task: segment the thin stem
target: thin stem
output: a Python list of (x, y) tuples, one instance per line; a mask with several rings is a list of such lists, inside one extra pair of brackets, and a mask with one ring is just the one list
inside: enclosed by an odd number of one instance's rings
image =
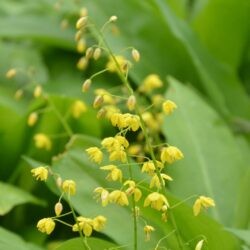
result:
[[(120, 66), (109, 45), (105, 39), (102, 33), (102, 32), (95, 28), (94, 24), (93, 26), (92, 33), (97, 39), (98, 40), (102, 40), (103, 44), (107, 49), (107, 50), (115, 64), (117, 68), (117, 71), (118, 75), (122, 81), (122, 82), (126, 87), (130, 95), (133, 95), (134, 92)], [(147, 148), (148, 146), (149, 152), (149, 153), (155, 166), (156, 172), (157, 175), (160, 181), (162, 187), (164, 187), (164, 182), (162, 178), (159, 170), (157, 166), (157, 163), (155, 155), (150, 140), (146, 127), (146, 125), (143, 119), (139, 108), (137, 104), (136, 103), (135, 108), (136, 113), (139, 117), (142, 131), (145, 137)], [(184, 249), (184, 248), (180, 234), (178, 230), (174, 216), (170, 209), (169, 210), (169, 219), (175, 231), (178, 244), (180, 249)], [(167, 192), (165, 188), (162, 188), (163, 195), (167, 197)]]
[(80, 230), (79, 222), (78, 222), (76, 214), (73, 207), (71, 203), (70, 196), (69, 194), (68, 196), (68, 200), (67, 198), (68, 203), (73, 215), (75, 221), (78, 227), (80, 238), (81, 236), (84, 246), (84, 248), (88, 250), (91, 250), (90, 246), (88, 245), (86, 237), (84, 237), (84, 236), (81, 229)]
[(48, 101), (52, 108), (55, 113), (55, 114), (61, 123), (69, 137), (72, 137), (73, 136), (73, 132), (70, 127), (60, 113), (57, 109), (54, 104), (50, 98), (47, 98)]

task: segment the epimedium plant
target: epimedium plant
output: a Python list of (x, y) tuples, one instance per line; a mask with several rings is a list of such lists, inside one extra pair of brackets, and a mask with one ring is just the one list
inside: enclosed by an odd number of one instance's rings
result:
[[(131, 210), (133, 223), (133, 243), (127, 243), (125, 247), (138, 250), (138, 221), (142, 220), (144, 224), (145, 241), (149, 241), (151, 234), (158, 229), (147, 222), (147, 216), (143, 215), (142, 207), (150, 207), (161, 214), (161, 223), (169, 224), (173, 227), (179, 249), (185, 249), (189, 242), (183, 242), (173, 212), (182, 202), (173, 205), (168, 201), (167, 182), (173, 180), (167, 173), (168, 166), (184, 157), (180, 149), (165, 142), (160, 136), (161, 127), (163, 116), (170, 116), (177, 107), (176, 103), (170, 100), (166, 100), (162, 95), (155, 93), (155, 89), (160, 89), (164, 85), (158, 75), (152, 73), (146, 77), (138, 89), (132, 87), (128, 78), (130, 69), (133, 65), (123, 54), (116, 55), (107, 42), (104, 34), (111, 23), (111, 25), (117, 20), (117, 16), (111, 16), (101, 29), (98, 29), (88, 15), (87, 9), (83, 8), (80, 12), (80, 17), (77, 21), (76, 26), (77, 30), (75, 38), (77, 42), (77, 50), (84, 54), (78, 62), (77, 67), (83, 71), (88, 65), (90, 60), (98, 61), (101, 57), (109, 58), (105, 68), (95, 73), (89, 78), (85, 80), (82, 86), (82, 90), (85, 94), (93, 87), (95, 78), (102, 74), (113, 73), (117, 75), (122, 84), (118, 89), (95, 89), (96, 96), (93, 102), (93, 106), (97, 110), (97, 119), (107, 119), (117, 129), (114, 135), (103, 138), (98, 146), (89, 147), (85, 150), (91, 161), (97, 164), (102, 172), (106, 172), (107, 186), (99, 186), (94, 189), (95, 198), (101, 201), (102, 206), (106, 208), (111, 202), (121, 206), (127, 206)], [(37, 226), (40, 231), (47, 234), (51, 234), (55, 227), (56, 223), (61, 223), (78, 232), (83, 243), (82, 247), (86, 249), (92, 249), (88, 242), (88, 238), (92, 235), (93, 231), (101, 231), (109, 221), (102, 215), (91, 218), (78, 214), (73, 205), (72, 198), (77, 192), (77, 185), (74, 179), (64, 179), (49, 166), (42, 165), (30, 170), (37, 180), (45, 181), (49, 178), (53, 178), (60, 193), (59, 200), (54, 206), (55, 216), (42, 219), (38, 221)], [(67, 116), (71, 115), (77, 120), (87, 109), (86, 104), (80, 100), (74, 101), (66, 117), (62, 117), (39, 84), (34, 90), (34, 97), (44, 99), (48, 104), (45, 111), (53, 109), (65, 131), (64, 134), (51, 136), (68, 138), (68, 145), (72, 144), (75, 138), (74, 133), (67, 122)], [(202, 209), (215, 206), (213, 199), (205, 196), (194, 195), (186, 199), (196, 199), (193, 208), (194, 216), (198, 215)], [(50, 136), (43, 133), (37, 133), (34, 137), (35, 146), (41, 150), (51, 150), (52, 144)], [(29, 115), (27, 123), (31, 127), (36, 125), (40, 112), (44, 112), (44, 110), (36, 110)], [(131, 51), (131, 58), (137, 64), (140, 60), (140, 52), (133, 47), (124, 49)], [(203, 249), (207, 243), (206, 236), (198, 236), (195, 250)], [(85, 37), (88, 33), (96, 39), (97, 43), (88, 47)], [(13, 78), (17, 73), (16, 69), (10, 69), (6, 74), (6, 78)], [(63, 220), (64, 216), (73, 215), (74, 225)], [(160, 242), (169, 236), (166, 235), (158, 241), (154, 243), (155, 249), (160, 249)], [(70, 211), (64, 212), (62, 198), (68, 203)], [(15, 98), (20, 98), (24, 92), (20, 89), (15, 93)], [(135, 168), (139, 168), (141, 175), (134, 175)], [(118, 249), (125, 246), (118, 246), (111, 249)]]

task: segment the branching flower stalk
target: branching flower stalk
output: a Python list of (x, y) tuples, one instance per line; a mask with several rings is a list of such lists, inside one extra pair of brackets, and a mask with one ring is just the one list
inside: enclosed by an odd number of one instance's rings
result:
[[(122, 71), (120, 66), (112, 50), (106, 40), (102, 32), (96, 28), (94, 24), (90, 25), (90, 29), (95, 36), (98, 41), (102, 41), (102, 45), (107, 51), (115, 63), (117, 68), (117, 72), (124, 85), (125, 85), (130, 95), (134, 95), (134, 92), (126, 76)], [(150, 142), (149, 136), (146, 127), (146, 125), (142, 117), (138, 104), (135, 104), (135, 112), (139, 117), (140, 119), (140, 123), (142, 131), (145, 137), (146, 144), (149, 150), (149, 153), (154, 164), (157, 176), (159, 178), (162, 188), (163, 186), (162, 191), (165, 197), (167, 197), (167, 192), (165, 188), (164, 189), (165, 184), (158, 167), (157, 166), (157, 162), (153, 149), (152, 145)], [(175, 231), (175, 232), (180, 249), (184, 249), (183, 243), (178, 230), (173, 213), (172, 213), (170, 207), (168, 211), (169, 215), (170, 221)], [(134, 242), (135, 242), (134, 246), (134, 250), (137, 250), (137, 226), (136, 217), (134, 214)], [(135, 205), (133, 201), (133, 207), (135, 210)], [(128, 167), (131, 169), (131, 166)]]

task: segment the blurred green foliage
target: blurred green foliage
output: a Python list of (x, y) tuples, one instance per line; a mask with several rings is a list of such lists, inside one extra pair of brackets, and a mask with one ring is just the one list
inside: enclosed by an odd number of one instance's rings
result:
[[(100, 27), (112, 15), (118, 16), (116, 31), (108, 31), (106, 37), (113, 50), (117, 52), (131, 45), (141, 52), (141, 61), (131, 69), (129, 76), (134, 87), (139, 86), (145, 76), (151, 73), (159, 74), (165, 84), (166, 97), (175, 101), (178, 105), (178, 111), (172, 117), (165, 120), (162, 131), (170, 143), (182, 148), (186, 159), (177, 163), (169, 170), (175, 181), (169, 185), (170, 200), (175, 203), (195, 194), (203, 194), (215, 198), (216, 208), (194, 219), (189, 202), (181, 205), (174, 212), (183, 242), (188, 242), (185, 249), (194, 249), (198, 236), (204, 235), (208, 243), (203, 249), (222, 250), (250, 249), (248, 237), (250, 228), (250, 197), (248, 193), (250, 186), (250, 96), (250, 2), (246, 0), (175, 0), (124, 1), (110, 0), (61, 1), (47, 0), (1, 0), (0, 9), (0, 181), (0, 215), (0, 249), (80, 249), (79, 239), (65, 241), (77, 236), (65, 232), (63, 228), (58, 227), (54, 236), (46, 237), (35, 230), (35, 223), (40, 218), (49, 216), (52, 212), (49, 204), (55, 204), (57, 194), (53, 185), (49, 181), (47, 186), (35, 183), (30, 175), (30, 166), (37, 166), (40, 162), (52, 165), (53, 169), (66, 178), (74, 178), (79, 186), (79, 193), (72, 202), (77, 212), (92, 216), (98, 213), (107, 215), (109, 222), (104, 234), (96, 234), (90, 243), (94, 249), (103, 249), (118, 245), (125, 245), (132, 240), (130, 230), (132, 222), (129, 210), (112, 206), (104, 209), (96, 204), (92, 197), (92, 189), (105, 182), (96, 168), (88, 162), (82, 150), (111, 133), (111, 129), (103, 122), (96, 120), (96, 111), (91, 108), (93, 89), (88, 96), (81, 93), (81, 83), (101, 67), (101, 63), (91, 63), (85, 71), (77, 71), (76, 64), (80, 56), (75, 49), (75, 22), (81, 7), (87, 7), (94, 22)], [(150, 242), (145, 242), (141, 233), (139, 249), (152, 249), (160, 239), (170, 234), (160, 245), (168, 249), (179, 249), (171, 226), (160, 221), (159, 216), (150, 210), (144, 209), (150, 221), (157, 229)], [(73, 145), (67, 145), (67, 137), (54, 138), (52, 150), (47, 152), (35, 148), (33, 135), (40, 132), (52, 135), (65, 133), (59, 117), (66, 117), (72, 131), (76, 134)], [(39, 83), (48, 94), (48, 100), (57, 112), (49, 110), (39, 114), (38, 124), (31, 128), (27, 125), (28, 115), (34, 110), (46, 108), (46, 102), (32, 98), (33, 87)], [(68, 116), (72, 103), (80, 99), (87, 103), (88, 111), (78, 121)], [(120, 86), (115, 77), (109, 75), (96, 78), (94, 86), (107, 88)], [(5, 74), (10, 68), (17, 68), (22, 70), (14, 79), (6, 79)], [(22, 87), (25, 91), (24, 97), (17, 101), (14, 97), (15, 92)], [(66, 152), (60, 159), (52, 160), (53, 156), (64, 152), (66, 148)], [(57, 248), (57, 242), (66, 242)], [(139, 227), (143, 233), (143, 222)], [(93, 41), (88, 37), (87, 43)]]

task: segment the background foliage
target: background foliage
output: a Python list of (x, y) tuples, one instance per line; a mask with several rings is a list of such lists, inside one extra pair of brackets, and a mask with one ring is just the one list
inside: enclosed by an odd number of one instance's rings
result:
[[(95, 23), (100, 26), (112, 15), (118, 16), (117, 28), (106, 37), (114, 52), (131, 45), (141, 52), (141, 62), (132, 69), (129, 76), (135, 87), (139, 85), (145, 76), (151, 73), (159, 74), (165, 83), (166, 97), (178, 103), (179, 109), (171, 118), (165, 121), (162, 130), (170, 143), (178, 146), (184, 151), (185, 159), (170, 168), (170, 175), (176, 180), (168, 187), (173, 204), (194, 194), (203, 194), (215, 198), (216, 208), (194, 219), (189, 202), (181, 205), (174, 211), (183, 242), (189, 242), (186, 249), (193, 249), (197, 240), (196, 236), (204, 235), (208, 242), (207, 249), (249, 249), (250, 201), (249, 191), (250, 183), (249, 163), (250, 159), (250, 97), (250, 4), (248, 0), (189, 0), (151, 0), (147, 1), (87, 0), (83, 1), (23, 0), (1, 0), (0, 9), (0, 143), (0, 216), (0, 249), (57, 249), (78, 249), (78, 238), (61, 244), (56, 244), (77, 236), (60, 227), (56, 228), (56, 232), (48, 238), (36, 231), (35, 224), (39, 218), (48, 216), (53, 212), (50, 205), (55, 203), (57, 199), (53, 185), (36, 184), (30, 175), (30, 167), (42, 162), (52, 165), (53, 169), (67, 178), (75, 178), (79, 191), (73, 202), (76, 210), (89, 216), (102, 213), (108, 217), (108, 225), (103, 234), (98, 234), (89, 242), (93, 249), (104, 249), (117, 245), (124, 245), (131, 241), (130, 228), (130, 213), (127, 209), (114, 207), (102, 208), (93, 201), (92, 189), (104, 181), (97, 169), (90, 164), (83, 152), (83, 148), (97, 142), (111, 132), (106, 123), (95, 120), (96, 112), (91, 108), (92, 94), (86, 96), (81, 93), (81, 83), (100, 67), (99, 63), (91, 63), (85, 72), (77, 70), (75, 66), (80, 55), (76, 53), (74, 38), (75, 30), (74, 26), (80, 7), (86, 6)], [(49, 95), (48, 98), (63, 117), (74, 100), (81, 99), (88, 103), (90, 109), (78, 120), (69, 120), (72, 129), (77, 135), (74, 142), (58, 160), (51, 160), (52, 156), (64, 151), (67, 139), (54, 139), (52, 151), (42, 152), (34, 147), (33, 137), (35, 133), (42, 132), (50, 134), (62, 133), (63, 129), (57, 116), (52, 112), (43, 113), (39, 118), (38, 124), (31, 129), (27, 124), (27, 118), (30, 112), (46, 105), (41, 101), (32, 99), (32, 88), (27, 88), (27, 93), (19, 102), (13, 98), (15, 91), (25, 85), (29, 79), (22, 73), (12, 80), (6, 79), (5, 74), (9, 68), (21, 68), (25, 71), (33, 72), (34, 83), (40, 83)], [(145, 243), (141, 234), (140, 249), (153, 249), (157, 241), (172, 231), (169, 225), (163, 224), (151, 210), (145, 210), (152, 223), (157, 229), (150, 242)], [(95, 86), (108, 88), (115, 86), (116, 79), (110, 75), (96, 78)], [(175, 236), (170, 234), (161, 244), (169, 249), (177, 249)], [(62, 29), (62, 20), (68, 24), (66, 28)]]

